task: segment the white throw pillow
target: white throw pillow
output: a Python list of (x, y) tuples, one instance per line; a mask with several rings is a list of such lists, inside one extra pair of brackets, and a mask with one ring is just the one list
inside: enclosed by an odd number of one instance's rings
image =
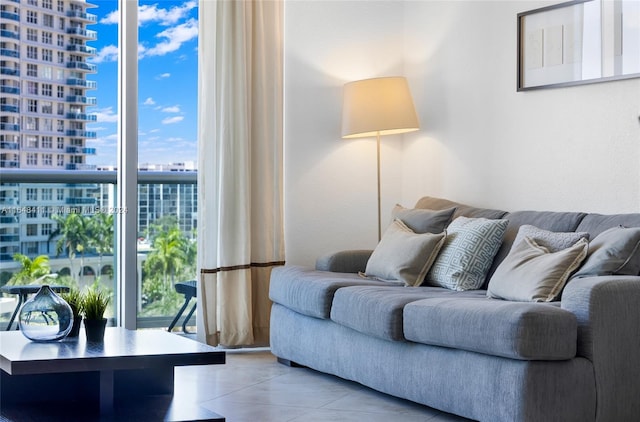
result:
[(396, 219), (387, 229), (368, 261), (364, 276), (386, 281), (401, 281), (407, 286), (419, 286), (424, 280), (426, 274), (446, 239), (446, 231), (438, 234), (427, 233), (421, 234), (415, 233), (401, 221)]

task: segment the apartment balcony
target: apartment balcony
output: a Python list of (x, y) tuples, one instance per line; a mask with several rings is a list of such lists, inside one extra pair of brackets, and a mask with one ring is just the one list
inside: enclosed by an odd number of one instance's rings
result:
[(13, 68), (5, 66), (1, 67), (0, 68), (0, 74), (5, 75), (20, 77), (20, 70), (17, 68)]
[(67, 197), (65, 200), (65, 204), (70, 205), (95, 205), (97, 202), (96, 198), (78, 197)]
[(20, 94), (20, 89), (21, 88), (3, 85), (1, 86), (0, 87), (0, 92), (3, 93), (18, 95)]
[(84, 21), (88, 23), (97, 23), (97, 16), (93, 14), (87, 13), (80, 10), (71, 10), (66, 12), (66, 16), (70, 18), (72, 18)]
[(7, 123), (0, 123), (0, 130), (13, 131), (20, 131), (20, 126), (19, 124)]
[(93, 55), (97, 53), (97, 49), (96, 48), (84, 45), (70, 44), (72, 45), (67, 45), (66, 49), (67, 51), (89, 55)]
[(66, 99), (67, 102), (75, 104), (93, 105), (97, 105), (97, 101), (95, 97), (75, 96), (67, 96)]
[(0, 19), (6, 19), (18, 22), (20, 21), (20, 17), (19, 14), (5, 11), (1, 11), (0, 14)]
[(19, 150), (20, 146), (19, 143), (15, 142), (0, 142), (0, 149), (5, 150)]
[(19, 113), (19, 106), (15, 105), (0, 104), (0, 112), (15, 113)]
[(3, 242), (19, 242), (20, 240), (20, 236), (15, 234), (0, 234), (0, 241)]
[(97, 67), (96, 65), (83, 62), (73, 61), (75, 62), (68, 62), (66, 65), (67, 69), (83, 70), (86, 71), (95, 73), (97, 71)]
[(3, 29), (1, 30), (0, 31), (0, 37), (7, 38), (15, 39), (18, 40), (20, 39), (20, 35), (19, 32), (12, 31), (4, 29)]
[(66, 170), (73, 170), (84, 171), (95, 170), (97, 169), (97, 165), (86, 164), (74, 163), (68, 163), (66, 166)]
[(95, 131), (90, 131), (74, 129), (70, 129), (66, 131), (66, 136), (78, 137), (83, 138), (96, 138), (97, 135)]
[(96, 148), (92, 148), (75, 146), (68, 146), (66, 149), (66, 153), (74, 154), (95, 155), (96, 153)]
[(16, 217), (14, 216), (0, 216), (0, 224), (7, 225), (17, 224), (18, 222)]
[(97, 39), (97, 32), (92, 30), (87, 30), (83, 28), (75, 27), (69, 27), (65, 30), (67, 34), (76, 35), (84, 38), (93, 40)]
[(74, 113), (70, 112), (66, 114), (66, 118), (71, 120), (84, 121), (90, 121), (94, 122), (97, 121), (97, 115), (95, 114), (79, 113)]
[(97, 87), (97, 82), (95, 81), (89, 81), (84, 79), (76, 78), (68, 78), (66, 81), (67, 85), (69, 85), (83, 87), (90, 89), (96, 89)]
[(0, 49), (0, 56), (16, 58), (20, 58), (20, 54), (19, 50), (7, 49), (8, 48), (4, 48)]

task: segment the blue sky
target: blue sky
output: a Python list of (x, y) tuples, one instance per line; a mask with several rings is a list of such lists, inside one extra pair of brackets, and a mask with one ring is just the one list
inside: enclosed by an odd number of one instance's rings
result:
[[(197, 40), (198, 28), (197, 1), (154, 1), (140, 0), (138, 15), (139, 23), (138, 71), (139, 75), (138, 108), (139, 112), (138, 163), (163, 164), (197, 160)], [(87, 44), (97, 49), (98, 54), (90, 61), (98, 66), (97, 74), (88, 75), (87, 79), (97, 81), (97, 88), (86, 95), (97, 97), (97, 106), (88, 111), (97, 114), (97, 122), (87, 127), (97, 132), (97, 139), (87, 141), (87, 146), (97, 148), (97, 154), (88, 158), (88, 164), (115, 165), (117, 152), (117, 61), (118, 27), (117, 0), (94, 0), (89, 2), (98, 6), (87, 11), (98, 16), (98, 23), (87, 27), (97, 32), (97, 40)]]

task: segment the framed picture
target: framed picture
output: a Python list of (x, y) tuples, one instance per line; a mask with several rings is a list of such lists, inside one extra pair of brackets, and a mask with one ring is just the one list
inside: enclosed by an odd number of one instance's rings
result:
[(578, 0), (545, 7), (517, 14), (518, 58), (518, 68), (517, 91), (566, 86), (640, 77), (640, 0)]

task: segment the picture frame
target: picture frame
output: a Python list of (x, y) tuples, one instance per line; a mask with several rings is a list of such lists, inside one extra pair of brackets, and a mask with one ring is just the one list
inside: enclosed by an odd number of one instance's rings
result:
[(640, 77), (640, 3), (636, 0), (575, 0), (523, 12), (517, 14), (517, 91), (562, 87)]

